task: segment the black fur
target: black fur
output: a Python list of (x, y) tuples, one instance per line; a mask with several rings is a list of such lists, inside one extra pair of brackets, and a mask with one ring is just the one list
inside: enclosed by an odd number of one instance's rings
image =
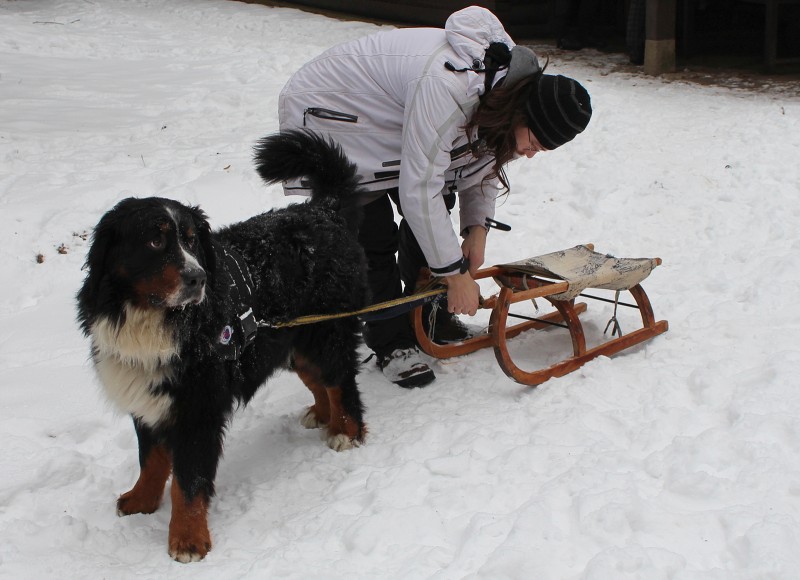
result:
[[(367, 433), (356, 381), (360, 324), (355, 316), (285, 330), (260, 327), (254, 341), (237, 360), (225, 360), (218, 351), (222, 331), (242, 313), (231, 293), (232, 278), (222, 252), (227, 248), (240, 253), (252, 279), (255, 318), (272, 322), (290, 320), (302, 315), (346, 312), (362, 308), (368, 301), (365, 259), (355, 237), (357, 181), (355, 169), (338, 148), (312, 133), (297, 131), (264, 138), (256, 148), (257, 169), (267, 183), (305, 175), (313, 182), (313, 197), (307, 202), (268, 212), (212, 233), (202, 210), (163, 198), (125, 199), (104, 215), (96, 227), (86, 261), (87, 277), (78, 294), (78, 317), (82, 330), (92, 338), (94, 363), (108, 391), (124, 388), (106, 377), (108, 351), (118, 347), (106, 343), (124, 335), (121, 329), (135, 331), (133, 318), (164, 315), (160, 330), (176, 351), (161, 358), (151, 374), (160, 378), (142, 392), (109, 392), (133, 417), (140, 447), (141, 482), (154, 449), (164, 449), (171, 457), (174, 479), (186, 499), (213, 497), (216, 471), (222, 451), (224, 430), (233, 408), (246, 403), (276, 369), (293, 366), (313, 391), (314, 383), (340, 392), (341, 410), (350, 418), (352, 430), (344, 433), (356, 446)], [(178, 540), (177, 559), (203, 557), (206, 552)], [(137, 360), (112, 364), (112, 371), (137, 372)], [(139, 395), (154, 407), (131, 402)], [(135, 513), (126, 508), (122, 497), (119, 504), (120, 513)], [(115, 330), (100, 337), (105, 324)], [(174, 544), (170, 525), (170, 552)]]

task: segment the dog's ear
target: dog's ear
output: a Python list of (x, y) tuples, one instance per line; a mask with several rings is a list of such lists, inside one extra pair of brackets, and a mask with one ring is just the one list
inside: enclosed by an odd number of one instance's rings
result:
[(85, 261), (84, 268), (87, 272), (87, 284), (94, 289), (105, 274), (105, 263), (107, 254), (115, 244), (121, 214), (120, 207), (129, 200), (124, 200), (105, 213), (94, 229), (91, 240), (91, 244)]
[(91, 318), (99, 304), (106, 300), (108, 296), (103, 296), (103, 283), (107, 278), (108, 272), (106, 261), (109, 252), (114, 246), (117, 240), (117, 232), (122, 213), (119, 209), (132, 197), (121, 202), (104, 214), (94, 229), (91, 237), (91, 241), (83, 267), (86, 272), (86, 276), (78, 295), (79, 318), (86, 331), (88, 329), (87, 325), (91, 324)]
[(216, 270), (216, 257), (211, 229), (205, 213), (197, 206), (189, 207), (195, 226), (196, 234), (198, 236), (202, 253), (202, 264), (208, 275), (212, 275)]

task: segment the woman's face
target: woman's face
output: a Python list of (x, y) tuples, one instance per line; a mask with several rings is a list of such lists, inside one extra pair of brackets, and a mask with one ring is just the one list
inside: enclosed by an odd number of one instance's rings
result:
[(541, 144), (532, 132), (527, 126), (523, 125), (515, 128), (516, 153), (521, 156), (525, 156), (528, 158), (532, 158), (536, 153), (547, 150)]

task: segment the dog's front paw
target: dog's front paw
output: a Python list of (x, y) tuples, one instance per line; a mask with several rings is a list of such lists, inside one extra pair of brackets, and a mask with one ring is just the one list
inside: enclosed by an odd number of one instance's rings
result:
[(210, 538), (207, 534), (204, 539), (200, 537), (178, 538), (174, 538), (170, 537), (169, 544), (169, 555), (175, 560), (182, 563), (196, 562), (202, 560), (211, 549), (211, 542)]
[(187, 501), (185, 493), (177, 482), (173, 482), (171, 493), (172, 499), (172, 515), (169, 527), (168, 551), (171, 557), (182, 564), (202, 560), (212, 547), (211, 537), (207, 522), (208, 504), (208, 496), (203, 493), (196, 494), (191, 500)]
[(133, 489), (121, 495), (117, 501), (117, 515), (121, 517), (137, 513), (146, 514), (154, 513), (160, 506), (162, 498), (161, 494), (155, 495), (151, 493), (147, 494), (142, 493), (134, 487)]
[(309, 407), (301, 418), (301, 425), (307, 429), (313, 429), (320, 428), (327, 425), (328, 421), (323, 419), (318, 414), (316, 409), (313, 405)]

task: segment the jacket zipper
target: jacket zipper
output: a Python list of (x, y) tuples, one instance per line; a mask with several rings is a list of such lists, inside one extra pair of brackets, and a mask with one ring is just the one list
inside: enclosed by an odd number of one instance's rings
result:
[(306, 115), (311, 115), (318, 118), (352, 123), (356, 123), (358, 119), (358, 116), (325, 108), (317, 107), (309, 107), (304, 110), (303, 117), (303, 126), (306, 126)]

